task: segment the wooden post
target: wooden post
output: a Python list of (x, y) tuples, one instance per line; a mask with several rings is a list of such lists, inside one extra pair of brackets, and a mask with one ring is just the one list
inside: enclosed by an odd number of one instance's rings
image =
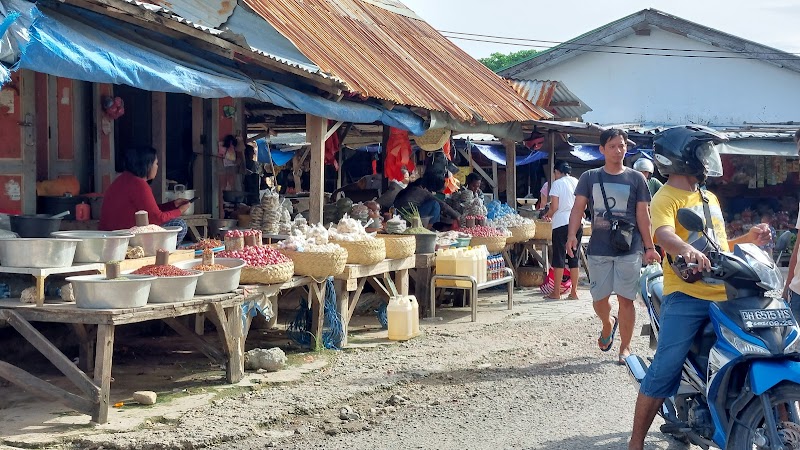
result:
[(192, 166), (193, 170), (192, 178), (193, 182), (192, 186), (199, 198), (195, 203), (195, 213), (201, 214), (210, 211), (207, 201), (210, 193), (209, 187), (206, 182), (205, 171), (205, 165), (207, 162), (205, 156), (204, 139), (209, 139), (204, 135), (203, 104), (203, 99), (198, 97), (192, 97), (192, 150), (195, 156), (194, 162)]
[(492, 177), (494, 181), (493, 190), (493, 199), (499, 199), (499, 194), (498, 171), (498, 167), (497, 162), (493, 161), (492, 162)]
[(164, 203), (164, 195), (167, 186), (166, 177), (167, 160), (166, 151), (166, 117), (167, 113), (166, 108), (166, 93), (162, 92), (152, 92), (152, 146), (157, 150), (159, 170), (151, 186), (157, 203)]
[(324, 118), (306, 114), (307, 139), (310, 144), (310, 155), (311, 159), (310, 172), (309, 223), (315, 224), (321, 222), (323, 209), (324, 195), (324, 139), (327, 129), (327, 120)]
[(555, 134), (553, 131), (549, 131), (548, 134), (550, 139), (549, 162), (549, 170), (547, 176), (548, 183), (548, 187), (552, 186), (553, 178), (552, 180), (554, 170), (555, 160)]
[(349, 308), (350, 298), (350, 293), (347, 289), (347, 283), (343, 280), (334, 280), (334, 284), (337, 300), (337, 309), (342, 319), (342, 336), (341, 347), (344, 348), (348, 343)]
[(97, 331), (95, 368), (94, 379), (95, 384), (100, 387), (100, 400), (92, 416), (92, 421), (102, 424), (107, 422), (108, 416), (108, 410), (110, 406), (110, 388), (112, 372), (112, 362), (114, 342), (114, 325), (100, 324)]
[(516, 159), (516, 142), (509, 140), (502, 140), (504, 147), (505, 145), (506, 157), (506, 201), (509, 206), (516, 209), (517, 205), (516, 198), (516, 167), (515, 163)]

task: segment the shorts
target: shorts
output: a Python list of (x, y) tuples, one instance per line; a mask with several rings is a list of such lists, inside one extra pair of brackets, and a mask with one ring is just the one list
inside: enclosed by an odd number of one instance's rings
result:
[(800, 320), (800, 294), (794, 292), (790, 288), (788, 298), (789, 296), (788, 302), (791, 310), (796, 320)]
[(640, 393), (652, 398), (666, 398), (674, 396), (679, 389), (683, 364), (699, 330), (709, 319), (709, 307), (712, 302), (696, 298), (680, 292), (674, 292), (663, 297), (660, 315), (660, 337), (654, 358), (640, 387)]
[(598, 301), (608, 297), (613, 293), (631, 300), (635, 299), (638, 291), (642, 257), (640, 252), (619, 256), (608, 256), (588, 255), (588, 270), (591, 277), (590, 292), (594, 301)]
[(552, 231), (552, 252), (553, 256), (551, 266), (555, 268), (563, 268), (567, 267), (572, 268), (579, 268), (579, 259), (578, 261), (579, 252), (583, 250), (580, 244), (582, 236), (582, 228), (577, 232), (578, 248), (574, 257), (569, 257), (566, 252), (566, 243), (568, 236), (568, 224), (554, 229)]

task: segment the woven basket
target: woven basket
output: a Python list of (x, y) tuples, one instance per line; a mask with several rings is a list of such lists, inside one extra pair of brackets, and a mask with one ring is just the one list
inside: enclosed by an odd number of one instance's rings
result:
[(505, 249), (506, 243), (507, 238), (505, 236), (493, 237), (478, 237), (472, 236), (470, 244), (473, 248), (480, 245), (485, 245), (490, 255), (491, 254), (496, 254), (501, 252)]
[(536, 224), (535, 233), (533, 239), (540, 240), (552, 240), (552, 223), (550, 222), (540, 220), (536, 220), (535, 223)]
[(346, 241), (330, 240), (347, 250), (348, 255), (347, 260), (347, 264), (372, 265), (386, 259), (386, 245), (384, 239), (369, 239), (361, 241)]
[(403, 259), (414, 255), (416, 250), (416, 238), (412, 235), (392, 235), (380, 234), (376, 236), (384, 241), (386, 249), (386, 259)]
[(294, 273), (294, 264), (291, 261), (257, 268), (248, 266), (242, 268), (240, 280), (240, 284), (280, 284), (290, 280)]
[(530, 267), (522, 266), (517, 269), (518, 279), (519, 285), (525, 287), (537, 287), (543, 284), (545, 279), (544, 270), (538, 267)]
[(320, 280), (332, 276), (336, 276), (343, 272), (348, 256), (348, 251), (342, 248), (338, 251), (332, 252), (299, 252), (287, 250), (280, 251), (294, 262), (294, 274), (302, 276), (308, 276)]
[(537, 227), (535, 222), (533, 223), (527, 224), (514, 227), (510, 227), (509, 230), (512, 234), (512, 236), (507, 238), (507, 244), (518, 243), (527, 241), (535, 237)]

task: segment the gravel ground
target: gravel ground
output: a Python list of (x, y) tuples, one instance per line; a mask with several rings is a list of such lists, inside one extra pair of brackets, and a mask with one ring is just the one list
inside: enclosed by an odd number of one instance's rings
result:
[[(625, 449), (631, 425), (636, 391), (624, 368), (616, 364), (616, 347), (606, 355), (597, 349), (596, 340), (599, 328), (584, 290), (580, 301), (544, 301), (539, 293), (516, 292), (514, 312), (506, 311), (502, 294), (482, 297), (478, 322), (470, 324), (467, 309), (443, 308), (444, 321), (423, 323), (424, 335), (405, 343), (329, 353), (331, 364), (294, 384), (268, 385), (211, 403), (176, 420), (157, 420), (136, 431), (93, 435), (72, 442), (78, 447), (140, 449), (185, 448), (250, 449), (276, 448), (289, 449), (326, 448), (372, 449), (377, 448), (495, 449), (500, 448), (561, 449)], [(660, 434), (656, 429), (661, 422), (657, 419), (648, 439), (648, 449), (682, 449), (688, 447)], [(647, 339), (636, 337), (634, 347), (646, 351)], [(638, 325), (646, 321), (640, 304)]]

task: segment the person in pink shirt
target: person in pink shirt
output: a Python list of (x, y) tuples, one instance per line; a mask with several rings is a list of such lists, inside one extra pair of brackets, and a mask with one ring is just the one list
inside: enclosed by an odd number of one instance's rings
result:
[(104, 193), (103, 202), (98, 229), (107, 231), (127, 229), (135, 226), (135, 213), (139, 211), (147, 211), (150, 223), (162, 226), (181, 226), (182, 230), (178, 235), (178, 243), (182, 242), (187, 230), (187, 223), (178, 217), (189, 207), (190, 203), (188, 199), (178, 199), (162, 204), (157, 203), (148, 182), (154, 179), (158, 171), (158, 160), (156, 151), (153, 147), (132, 148), (126, 152), (125, 159), (125, 171), (116, 178)]

